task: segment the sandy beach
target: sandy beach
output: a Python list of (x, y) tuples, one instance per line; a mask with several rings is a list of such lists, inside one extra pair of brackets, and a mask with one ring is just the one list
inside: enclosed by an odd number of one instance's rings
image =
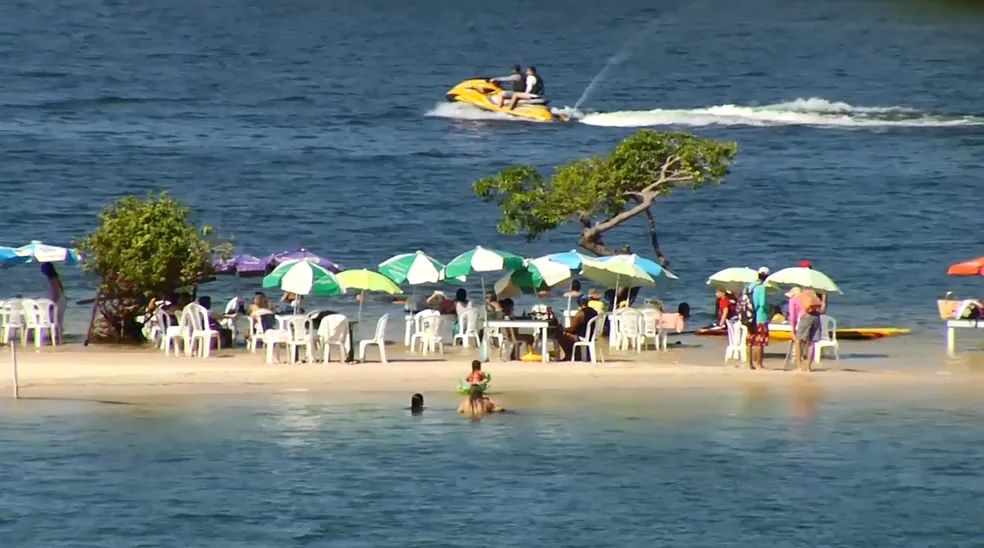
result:
[[(475, 352), (452, 349), (443, 356), (407, 355), (399, 345), (389, 346), (390, 362), (266, 364), (262, 353), (252, 354), (242, 349), (222, 349), (208, 359), (167, 356), (153, 349), (66, 345), (51, 349), (18, 348), (19, 383), (22, 397), (85, 397), (144, 398), (158, 396), (300, 392), (348, 394), (352, 400), (365, 393), (450, 393), (457, 382), (467, 374)], [(751, 382), (781, 388), (810, 379), (813, 384), (840, 390), (923, 389), (946, 388), (977, 390), (984, 387), (984, 375), (973, 374), (981, 370), (979, 358), (972, 354), (950, 361), (921, 359), (922, 368), (876, 352), (857, 356), (879, 356), (873, 359), (848, 359), (825, 361), (813, 374), (782, 370), (782, 354), (772, 354), (766, 365), (772, 369), (758, 372), (723, 362), (714, 344), (706, 348), (675, 348), (667, 352), (619, 353), (608, 356), (605, 363), (562, 362), (536, 363), (490, 361), (483, 368), (493, 375), (492, 390), (497, 393), (565, 390), (582, 392), (660, 388), (737, 388)], [(9, 348), (0, 349), (0, 398), (12, 395)], [(774, 352), (786, 347), (769, 347)]]

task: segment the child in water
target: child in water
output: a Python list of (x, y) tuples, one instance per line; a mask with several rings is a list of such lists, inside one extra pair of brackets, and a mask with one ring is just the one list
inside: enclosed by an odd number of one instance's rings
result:
[(471, 365), (471, 373), (465, 379), (467, 383), (471, 385), (482, 384), (485, 380), (485, 375), (482, 371), (481, 367), (482, 367), (480, 360), (474, 360)]
[(473, 385), (469, 391), (468, 398), (461, 402), (457, 410), (459, 414), (465, 415), (474, 418), (481, 418), (489, 414), (502, 412), (503, 410), (499, 405), (489, 398), (485, 397), (478, 385)]
[(466, 395), (470, 392), (472, 387), (477, 387), (483, 392), (488, 390), (491, 377), (488, 373), (483, 372), (481, 368), (483, 364), (478, 360), (473, 360), (470, 374), (457, 385), (455, 391), (462, 395)]

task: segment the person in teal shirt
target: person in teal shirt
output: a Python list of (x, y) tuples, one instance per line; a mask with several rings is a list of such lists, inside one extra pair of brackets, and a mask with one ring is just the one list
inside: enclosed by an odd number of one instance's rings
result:
[(764, 369), (764, 348), (769, 344), (769, 318), (766, 300), (766, 292), (765, 281), (771, 271), (766, 267), (761, 267), (758, 271), (758, 281), (753, 283), (750, 289), (750, 296), (755, 313), (755, 322), (749, 330), (748, 339), (750, 367), (754, 369)]

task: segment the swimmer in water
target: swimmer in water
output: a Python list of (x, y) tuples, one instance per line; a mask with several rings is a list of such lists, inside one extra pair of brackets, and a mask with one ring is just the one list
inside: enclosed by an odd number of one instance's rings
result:
[(480, 386), (476, 385), (472, 385), (467, 399), (461, 402), (457, 410), (459, 414), (465, 415), (474, 418), (481, 418), (493, 413), (498, 413), (504, 410), (492, 400), (484, 396)]
[(412, 396), (411, 401), (410, 410), (412, 415), (421, 415), (424, 409), (424, 399), (422, 395), (417, 393)]
[(483, 364), (478, 360), (474, 360), (471, 365), (471, 372), (467, 378), (466, 377), (466, 382), (471, 385), (475, 385), (480, 384), (485, 381), (485, 376), (481, 369)]

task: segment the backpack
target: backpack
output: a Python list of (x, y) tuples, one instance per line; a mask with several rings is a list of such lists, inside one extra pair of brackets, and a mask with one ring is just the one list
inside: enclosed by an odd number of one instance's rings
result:
[(759, 283), (749, 284), (738, 298), (737, 305), (738, 318), (743, 325), (748, 326), (754, 325), (756, 317), (754, 305), (752, 299), (752, 293)]

